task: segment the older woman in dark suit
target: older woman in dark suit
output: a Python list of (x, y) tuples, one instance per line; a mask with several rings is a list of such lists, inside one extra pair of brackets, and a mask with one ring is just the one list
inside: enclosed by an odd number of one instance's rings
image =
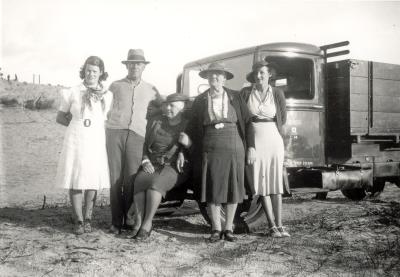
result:
[[(194, 172), (198, 174), (193, 179), (200, 178), (201, 194), (201, 201), (206, 203), (209, 208), (212, 227), (212, 231), (209, 241), (215, 242), (223, 238), (229, 241), (235, 241), (237, 237), (233, 236), (233, 221), (238, 203), (242, 202), (245, 194), (244, 181), (245, 150), (248, 149), (249, 162), (253, 160), (255, 154), (253, 133), (250, 123), (251, 116), (245, 103), (238, 93), (224, 87), (225, 81), (233, 78), (233, 74), (221, 63), (211, 63), (207, 69), (200, 72), (200, 76), (208, 80), (210, 88), (195, 98), (192, 107), (192, 117), (185, 132), (193, 142), (194, 157), (200, 157), (201, 161), (194, 161)], [(221, 204), (226, 204), (226, 223), (222, 232), (220, 213)], [(185, 136), (180, 141), (188, 140)]]
[[(146, 131), (145, 141), (143, 147), (143, 152), (142, 165), (134, 181), (134, 204), (138, 213), (137, 219), (133, 229), (132, 237), (137, 240), (145, 240), (150, 236), (152, 228), (152, 220), (161, 201), (168, 191), (175, 187), (180, 186), (187, 178), (187, 170), (183, 170), (185, 159), (182, 153), (179, 152), (180, 148), (178, 144), (179, 135), (186, 127), (187, 121), (182, 115), (186, 102), (188, 98), (181, 94), (176, 93), (168, 96), (163, 104), (164, 115), (154, 119), (148, 123)], [(178, 163), (177, 159), (180, 154), (182, 158)]]
[(247, 168), (247, 174), (253, 194), (259, 196), (268, 221), (270, 225), (270, 232), (273, 237), (286, 237), (290, 236), (282, 225), (282, 213), (283, 175), (284, 147), (282, 136), (282, 126), (286, 121), (286, 102), (284, 94), (282, 90), (276, 87), (270, 86), (270, 79), (272, 75), (273, 65), (265, 61), (261, 61), (254, 64), (251, 72), (247, 76), (247, 80), (253, 84), (252, 86), (243, 88), (240, 93), (247, 105), (252, 115), (252, 124), (255, 134), (255, 146), (257, 150), (255, 162)]

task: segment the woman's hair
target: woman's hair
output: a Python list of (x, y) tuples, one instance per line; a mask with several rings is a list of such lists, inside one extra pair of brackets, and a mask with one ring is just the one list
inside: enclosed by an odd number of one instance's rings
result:
[(87, 65), (89, 65), (98, 66), (100, 70), (102, 73), (100, 77), (99, 78), (99, 82), (107, 80), (108, 74), (105, 70), (104, 63), (102, 59), (96, 56), (91, 56), (89, 57), (88, 57), (83, 65), (80, 70), (79, 75), (80, 73), (80, 78), (83, 79), (85, 78), (85, 70)]

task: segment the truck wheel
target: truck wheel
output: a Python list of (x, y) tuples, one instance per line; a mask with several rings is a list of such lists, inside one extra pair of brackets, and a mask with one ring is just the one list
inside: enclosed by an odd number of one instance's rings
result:
[[(197, 201), (200, 212), (203, 217), (207, 223), (207, 224), (211, 225), (211, 221), (209, 213), (209, 208), (207, 207), (207, 203), (203, 202)], [(225, 210), (221, 205), (221, 222), (222, 226), (224, 225), (225, 221)]]
[(358, 201), (363, 199), (365, 198), (367, 194), (366, 195), (365, 189), (361, 188), (355, 188), (353, 189), (341, 190), (343, 195), (352, 200)]
[(328, 192), (318, 192), (320, 193), (316, 193), (315, 199), (320, 200), (326, 200)]
[(184, 201), (185, 200), (177, 200), (173, 201), (168, 201), (160, 204), (159, 208), (157, 210), (156, 215), (159, 216), (167, 216), (171, 215), (181, 207)]
[(376, 198), (380, 196), (380, 195), (383, 191), (385, 186), (386, 180), (384, 179), (376, 178), (373, 183), (373, 187), (369, 190), (367, 192), (368, 197), (372, 198)]
[[(243, 203), (238, 205), (234, 220), (234, 231), (238, 233), (243, 233), (248, 232), (248, 228), (246, 224), (242, 215), (243, 212), (247, 212), (249, 210), (251, 201), (245, 200)], [(207, 223), (207, 224), (211, 225), (210, 213), (209, 208), (208, 208), (206, 203), (202, 203), (199, 201), (197, 201), (200, 212), (203, 217)], [(225, 225), (226, 215), (225, 209), (222, 204), (221, 209), (221, 225), (223, 226)]]

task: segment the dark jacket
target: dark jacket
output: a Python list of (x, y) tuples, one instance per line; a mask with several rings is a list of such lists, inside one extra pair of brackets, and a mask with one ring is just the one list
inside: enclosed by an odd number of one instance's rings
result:
[[(229, 98), (231, 104), (235, 109), (238, 120), (237, 125), (240, 137), (242, 139), (245, 150), (249, 147), (255, 147), (254, 131), (251, 124), (251, 115), (244, 100), (240, 96), (237, 91), (231, 90), (224, 87), (225, 91), (226, 91)], [(207, 95), (210, 91), (208, 90), (196, 97), (192, 105), (191, 110), (191, 117), (185, 132), (186, 132), (191, 139), (196, 152), (196, 149), (201, 151), (202, 147), (202, 142), (204, 134), (204, 127), (203, 125), (205, 112), (204, 112), (207, 108)]]
[[(195, 98), (191, 108), (190, 118), (185, 132), (191, 139), (193, 144), (191, 148), (192, 177), (193, 189), (195, 198), (199, 198), (201, 194), (200, 195), (202, 164), (202, 154), (204, 131), (204, 126), (203, 126), (205, 111), (207, 108), (207, 96), (209, 89)], [(228, 89), (224, 87), (225, 90), (229, 98), (230, 103), (235, 109), (238, 121), (237, 126), (239, 134), (243, 142), (244, 147), (246, 152), (247, 147), (255, 147), (255, 141), (254, 130), (251, 121), (251, 115), (245, 102), (238, 92)]]
[[(272, 91), (276, 107), (276, 121), (277, 129), (283, 138), (282, 124), (283, 126), (286, 122), (287, 115), (286, 108), (286, 101), (283, 90), (279, 88), (275, 87), (272, 87)], [(252, 86), (248, 86), (250, 87), (244, 87), (240, 92), (241, 97), (244, 99), (245, 103), (247, 103), (252, 90)]]
[(176, 141), (166, 153), (154, 153), (151, 148), (156, 138), (157, 133), (160, 128), (164, 122), (168, 122), (168, 119), (164, 116), (160, 115), (160, 116), (155, 117), (148, 121), (146, 128), (146, 132), (145, 139), (143, 146), (143, 151), (142, 160), (149, 159), (154, 164), (154, 158), (164, 156), (166, 162), (175, 163), (180, 147), (178, 140), (179, 133), (185, 130), (187, 124), (187, 120), (183, 118), (179, 124), (178, 129), (176, 135)]

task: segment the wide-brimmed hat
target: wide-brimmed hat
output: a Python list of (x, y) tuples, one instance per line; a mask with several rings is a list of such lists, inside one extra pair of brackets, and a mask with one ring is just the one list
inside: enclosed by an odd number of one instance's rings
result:
[(183, 94), (179, 93), (175, 93), (168, 95), (163, 102), (164, 103), (169, 103), (174, 102), (181, 101), (185, 102), (189, 100), (189, 97)]
[(261, 60), (263, 61), (258, 61), (254, 63), (252, 67), (252, 71), (247, 74), (246, 76), (246, 80), (251, 83), (255, 83), (255, 81), (254, 77), (255, 71), (264, 66), (268, 67), (269, 69), (274, 68), (276, 71), (277, 67), (276, 63), (272, 62), (267, 62), (269, 61)]
[(224, 72), (226, 76), (226, 79), (229, 80), (233, 78), (234, 76), (232, 72), (221, 62), (214, 62), (209, 65), (207, 69), (202, 70), (199, 74), (201, 78), (207, 79), (207, 75), (209, 72), (220, 71)]
[(142, 49), (131, 49), (128, 51), (127, 60), (123, 60), (122, 63), (124, 64), (137, 62), (141, 62), (147, 64), (151, 62), (145, 60), (144, 53)]

